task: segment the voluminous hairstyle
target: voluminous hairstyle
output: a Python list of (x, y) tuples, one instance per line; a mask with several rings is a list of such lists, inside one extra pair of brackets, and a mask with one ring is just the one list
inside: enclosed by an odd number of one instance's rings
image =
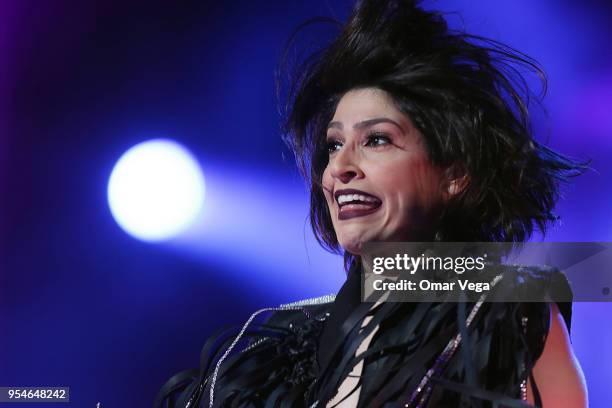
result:
[[(423, 10), (416, 0), (364, 0), (358, 2), (348, 21), (330, 44), (304, 61), (291, 81), (286, 98), (283, 134), (286, 141), (295, 155), (299, 168), (310, 186), (310, 222), (318, 242), (331, 252), (341, 253), (321, 184), (328, 157), (325, 139), (328, 124), (342, 95), (353, 89), (372, 87), (386, 91), (392, 98), (399, 110), (408, 115), (425, 140), (431, 162), (468, 175), (468, 186), (450, 201), (439, 218), (434, 240), (485, 242), (496, 241), (523, 242), (531, 236), (535, 227), (544, 233), (548, 223), (556, 219), (553, 210), (559, 195), (559, 184), (584, 170), (587, 165), (572, 161), (537, 142), (532, 135), (528, 107), (530, 100), (538, 100), (528, 88), (524, 73), (536, 74), (542, 84), (542, 97), (546, 89), (546, 77), (538, 63), (531, 58), (497, 41), (451, 30), (440, 13)], [(346, 251), (344, 264), (348, 266), (355, 257)]]

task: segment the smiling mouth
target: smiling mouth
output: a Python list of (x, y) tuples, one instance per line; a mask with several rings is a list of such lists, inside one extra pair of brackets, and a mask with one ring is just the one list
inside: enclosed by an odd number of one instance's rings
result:
[(333, 194), (339, 207), (338, 218), (340, 220), (345, 220), (358, 217), (366, 216), (375, 212), (381, 207), (382, 201), (377, 197), (363, 191), (352, 189), (346, 189), (342, 190), (338, 190)]

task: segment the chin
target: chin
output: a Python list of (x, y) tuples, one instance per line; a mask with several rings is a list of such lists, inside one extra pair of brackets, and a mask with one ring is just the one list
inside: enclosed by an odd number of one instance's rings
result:
[(339, 239), (340, 245), (347, 251), (354, 255), (361, 255), (363, 243), (375, 240), (373, 237), (365, 237), (360, 235), (358, 236), (349, 236)]

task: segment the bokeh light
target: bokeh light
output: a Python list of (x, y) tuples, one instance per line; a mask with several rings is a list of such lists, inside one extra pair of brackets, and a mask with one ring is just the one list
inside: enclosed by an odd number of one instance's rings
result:
[(178, 143), (167, 139), (153, 139), (133, 146), (120, 157), (113, 169), (108, 184), (108, 202), (113, 216), (122, 229), (136, 238), (147, 241), (158, 241), (172, 238), (189, 228), (201, 212), (204, 198), (205, 188), (204, 176), (198, 162), (188, 150)]

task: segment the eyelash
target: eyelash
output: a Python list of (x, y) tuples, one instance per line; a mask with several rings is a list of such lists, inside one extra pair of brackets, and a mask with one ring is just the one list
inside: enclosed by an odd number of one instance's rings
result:
[(366, 145), (376, 139), (384, 140), (386, 142), (382, 144), (375, 144), (374, 147), (377, 147), (386, 145), (390, 143), (390, 139), (386, 134), (382, 133), (375, 132), (370, 134), (367, 137), (367, 141)]
[[(366, 146), (370, 146), (376, 148), (384, 146), (390, 143), (390, 138), (386, 134), (378, 132), (374, 132), (367, 135), (366, 138), (367, 140), (365, 144)], [(334, 148), (341, 143), (337, 140), (332, 139), (327, 141), (326, 146), (327, 151), (330, 155), (336, 151)], [(386, 141), (383, 143), (377, 143), (372, 145), (371, 143), (377, 139)]]

